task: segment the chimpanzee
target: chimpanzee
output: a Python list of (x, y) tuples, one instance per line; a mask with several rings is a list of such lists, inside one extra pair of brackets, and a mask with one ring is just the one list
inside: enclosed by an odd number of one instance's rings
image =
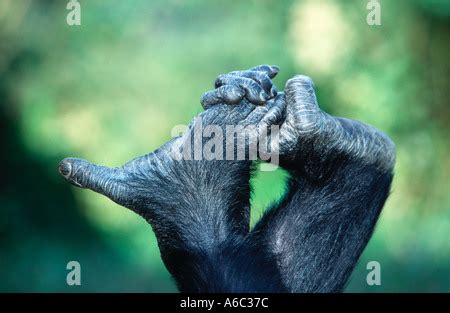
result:
[[(276, 66), (261, 65), (245, 71), (236, 71), (219, 76), (215, 82), (215, 89), (204, 94), (200, 100), (205, 110), (193, 119), (185, 133), (169, 141), (153, 152), (130, 161), (121, 167), (111, 168), (95, 165), (81, 159), (67, 158), (60, 162), (59, 171), (66, 180), (79, 187), (91, 189), (136, 212), (147, 220), (155, 232), (163, 261), (182, 292), (341, 292), (371, 235), (382, 208), (389, 194), (395, 160), (395, 145), (385, 134), (370, 126), (350, 119), (331, 116), (319, 109), (312, 79), (303, 75), (297, 75), (287, 81), (284, 92), (279, 92), (272, 82), (279, 70)], [(192, 134), (199, 126), (203, 131), (210, 125), (226, 132), (229, 125), (245, 127), (252, 125), (258, 134), (264, 128), (277, 125), (277, 140), (270, 141), (279, 155), (279, 165), (290, 173), (286, 194), (274, 205), (269, 208), (255, 226), (250, 230), (250, 179), (257, 161), (252, 158), (194, 158), (196, 147)], [(234, 133), (232, 141), (223, 139), (218, 142), (238, 149)], [(256, 136), (244, 141), (246, 146), (255, 140)], [(275, 132), (269, 133), (268, 138), (275, 138)], [(226, 151), (216, 146), (214, 152)]]

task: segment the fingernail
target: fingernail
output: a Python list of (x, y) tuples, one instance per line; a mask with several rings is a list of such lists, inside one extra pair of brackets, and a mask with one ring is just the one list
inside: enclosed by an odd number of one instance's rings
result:
[(63, 177), (67, 178), (69, 177), (71, 173), (72, 167), (71, 163), (67, 162), (66, 160), (62, 160), (59, 165), (59, 172)]
[(260, 98), (261, 102), (260, 104), (263, 105), (269, 98), (269, 97), (266, 92), (261, 92), (259, 95), (259, 100)]
[(271, 88), (270, 92), (271, 96), (271, 97), (275, 97), (276, 96), (278, 92), (277, 87), (273, 85)]
[(279, 67), (275, 65), (271, 65), (271, 67), (270, 65), (271, 69), (274, 73), (278, 73), (280, 69), (279, 68)]

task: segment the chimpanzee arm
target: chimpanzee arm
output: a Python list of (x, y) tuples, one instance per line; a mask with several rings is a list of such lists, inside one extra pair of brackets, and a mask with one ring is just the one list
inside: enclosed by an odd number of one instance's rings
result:
[[(267, 252), (268, 256), (274, 255), (285, 289), (291, 292), (335, 292), (342, 291), (359, 257), (371, 236), (380, 212), (388, 195), (392, 179), (395, 156), (394, 144), (386, 135), (372, 127), (349, 119), (333, 117), (320, 110), (317, 103), (312, 80), (305, 76), (297, 76), (287, 82), (284, 94), (280, 92), (272, 101), (285, 103), (284, 121), (280, 125), (280, 142), (279, 149), (281, 166), (288, 170), (291, 175), (287, 193), (279, 204), (268, 210), (249, 236)], [(239, 85), (231, 77), (227, 82), (228, 88)]]
[[(265, 123), (278, 116), (276, 107), (260, 109), (244, 99), (236, 106), (218, 105), (196, 117), (185, 134), (170, 141), (154, 152), (135, 159), (118, 168), (111, 168), (95, 165), (80, 159), (68, 158), (61, 161), (59, 171), (67, 181), (79, 187), (91, 189), (108, 197), (117, 203), (134, 211), (145, 218), (151, 225), (156, 235), (164, 263), (175, 279), (180, 290), (194, 292), (245, 291), (279, 291), (280, 280), (274, 263), (266, 263), (259, 256), (259, 250), (246, 243), (249, 227), (249, 202), (250, 192), (249, 181), (252, 163), (248, 160), (227, 160), (218, 158), (210, 159), (204, 155), (205, 141), (212, 138), (204, 137), (207, 126), (212, 126), (211, 130), (218, 131), (223, 137), (226, 125), (243, 125)], [(267, 86), (267, 92), (261, 89), (254, 96), (267, 101), (271, 86)], [(273, 77), (277, 72), (268, 66), (261, 70)], [(225, 141), (219, 140), (215, 151), (221, 147), (225, 154)], [(196, 146), (196, 130), (200, 130), (200, 146)], [(253, 275), (265, 271), (265, 276)]]
[(349, 162), (336, 169), (332, 176), (321, 182), (313, 182), (294, 171), (289, 182), (288, 192), (280, 203), (267, 211), (253, 231), (253, 237), (271, 253), (275, 255), (282, 279), (287, 289), (292, 292), (337, 292), (342, 291), (358, 259), (369, 240), (383, 205), (388, 195), (392, 177), (392, 172), (382, 172), (373, 167)]

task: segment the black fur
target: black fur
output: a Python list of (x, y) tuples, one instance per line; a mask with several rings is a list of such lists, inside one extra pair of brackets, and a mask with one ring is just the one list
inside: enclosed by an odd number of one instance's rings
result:
[[(278, 93), (270, 80), (279, 70), (273, 66), (260, 66), (250, 70), (221, 75), (216, 82), (217, 89), (202, 96), (202, 103), (206, 110), (193, 120), (186, 134), (170, 141), (154, 152), (129, 162), (122, 167), (113, 169), (94, 165), (84, 160), (69, 158), (60, 162), (60, 172), (70, 183), (104, 194), (116, 202), (137, 212), (150, 223), (157, 237), (162, 258), (182, 292), (341, 292), (370, 237), (390, 188), (394, 158), (394, 145), (384, 134), (366, 125), (353, 121), (331, 117), (319, 110), (315, 97), (312, 81), (304, 76), (296, 77), (287, 82), (285, 93)], [(249, 230), (249, 216), (250, 179), (253, 167), (251, 160), (194, 160), (195, 142), (193, 135), (196, 128), (204, 129), (209, 125), (216, 125), (224, 132), (227, 125), (241, 126), (254, 125), (259, 129), (271, 125), (280, 125), (280, 162), (291, 174), (288, 191), (279, 204), (269, 209), (253, 230)], [(177, 160), (173, 155), (181, 156), (180, 147), (192, 147), (183, 156), (191, 156), (190, 160)], [(248, 148), (254, 137), (246, 140)], [(222, 146), (228, 145), (224, 138)]]

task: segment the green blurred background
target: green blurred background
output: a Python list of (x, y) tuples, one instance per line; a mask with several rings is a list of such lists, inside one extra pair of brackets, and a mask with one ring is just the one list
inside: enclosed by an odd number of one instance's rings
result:
[[(81, 26), (67, 26), (67, 1), (0, 0), (0, 126), (2, 178), (0, 182), (0, 291), (130, 291), (171, 292), (177, 290), (160, 259), (154, 235), (146, 222), (135, 214), (92, 192), (75, 188), (64, 182), (57, 173), (57, 164), (62, 157), (75, 156), (108, 166), (117, 166), (136, 156), (149, 152), (168, 140), (173, 126), (186, 123), (201, 110), (199, 96), (213, 87), (214, 78), (220, 73), (266, 63), (280, 65), (281, 71), (275, 82), (281, 90), (286, 80), (297, 73), (309, 74), (315, 80), (319, 101), (326, 111), (372, 124), (390, 135), (397, 144), (398, 158), (392, 190), (374, 235), (351, 279), (347, 292), (450, 291), (450, 163), (448, 144), (450, 128), (450, 29), (450, 2), (445, 0), (411, 0), (381, 1), (382, 26), (367, 26), (366, 0), (330, 1), (305, 0), (211, 1), (191, 0), (81, 1)], [(279, 171), (259, 173), (254, 180), (255, 193), (252, 202), (252, 221), (256, 220), (266, 206), (282, 195), (286, 173)], [(81, 287), (66, 286), (66, 263), (75, 259), (81, 263)], [(382, 286), (366, 285), (366, 265), (372, 259), (381, 263)]]

